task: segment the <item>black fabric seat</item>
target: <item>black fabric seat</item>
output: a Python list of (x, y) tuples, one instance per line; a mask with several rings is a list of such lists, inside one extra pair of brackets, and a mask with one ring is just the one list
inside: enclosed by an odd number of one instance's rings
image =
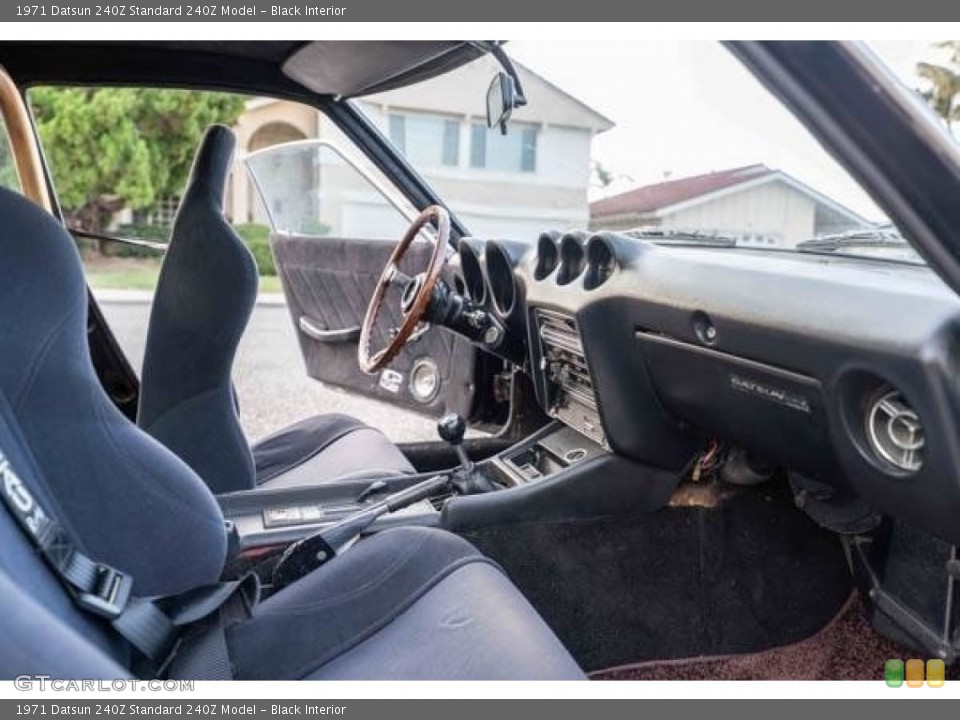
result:
[(215, 125), (207, 130), (198, 148), (188, 183), (178, 211), (156, 289), (148, 329), (141, 383), (138, 424), (192, 467), (216, 494), (262, 486), (271, 488), (313, 484), (358, 476), (373, 477), (414, 472), (408, 460), (382, 433), (346, 415), (320, 415), (287, 428), (251, 447), (241, 428), (231, 374), (234, 359), (257, 298), (258, 272), (254, 258), (223, 215), (223, 199), (236, 141), (230, 128)]
[[(83, 553), (134, 577), (134, 593), (141, 597), (180, 593), (218, 581), (228, 551), (222, 515), (211, 491), (182, 460), (126, 419), (108, 399), (92, 367), (86, 335), (86, 290), (79, 255), (71, 237), (47, 213), (20, 196), (0, 188), (0, 342), (5, 357), (0, 367), (0, 470), (6, 488), (21, 481)], [(188, 628), (172, 668), (176, 676), (269, 679), (404, 678), (583, 678), (580, 670), (535, 612), (503, 574), (463, 540), (441, 530), (395, 529), (374, 536), (245, 613)], [(0, 679), (35, 673), (60, 678), (130, 678), (134, 651), (105, 620), (77, 606), (4, 505), (0, 507)]]
[[(401, 528), (380, 533), (323, 568), (256, 607), (250, 620), (226, 628), (225, 639), (235, 678), (249, 680), (354, 679), (541, 679), (581, 677), (579, 669), (529, 605), (521, 601), (502, 571), (456, 535), (425, 528)], [(195, 677), (195, 663), (207, 655), (201, 648), (212, 642), (223, 642), (216, 627), (200, 634), (171, 671), (172, 676)]]

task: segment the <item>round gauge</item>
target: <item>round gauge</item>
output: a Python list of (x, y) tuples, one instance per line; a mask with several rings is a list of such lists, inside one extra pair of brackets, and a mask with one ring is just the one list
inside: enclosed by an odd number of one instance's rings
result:
[(516, 298), (516, 286), (512, 263), (505, 250), (498, 244), (494, 242), (488, 242), (485, 251), (487, 277), (491, 292), (494, 308), (504, 317), (508, 317), (513, 310)]
[(562, 285), (567, 285), (582, 274), (585, 264), (585, 251), (580, 238), (572, 233), (563, 237), (560, 243), (559, 253), (560, 259), (560, 267), (557, 277), (557, 284)]
[(555, 237), (545, 233), (539, 236), (537, 248), (537, 260), (534, 272), (534, 277), (536, 281), (541, 281), (553, 273), (559, 262), (559, 251)]
[(616, 258), (613, 247), (608, 240), (598, 235), (590, 238), (587, 245), (586, 253), (587, 271), (584, 281), (584, 285), (587, 290), (591, 290), (600, 286), (608, 280), (616, 268)]
[(461, 240), (459, 247), (461, 270), (469, 299), (478, 304), (483, 305), (486, 300), (486, 286), (479, 257), (474, 249), (466, 240)]
[(415, 361), (410, 373), (409, 388), (412, 396), (419, 402), (425, 404), (431, 402), (439, 393), (441, 385), (441, 379), (437, 364), (431, 358), (420, 358)]

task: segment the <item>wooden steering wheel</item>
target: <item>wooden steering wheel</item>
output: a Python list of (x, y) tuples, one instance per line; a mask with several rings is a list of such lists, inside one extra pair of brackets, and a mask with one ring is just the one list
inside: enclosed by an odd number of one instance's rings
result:
[[(450, 231), (449, 213), (439, 205), (432, 205), (423, 210), (413, 222), (390, 257), (372, 295), (361, 329), (358, 350), (358, 362), (361, 369), (368, 374), (375, 374), (381, 371), (397, 356), (423, 319), (432, 297), (446, 259), (446, 252)], [(389, 287), (395, 284), (402, 284), (404, 288), (401, 306), (402, 322), (386, 347), (372, 354), (371, 342), (379, 315)], [(404, 275), (399, 269), (399, 264), (420, 232), (431, 220), (435, 221), (437, 229), (435, 247), (426, 271), (413, 278)]]

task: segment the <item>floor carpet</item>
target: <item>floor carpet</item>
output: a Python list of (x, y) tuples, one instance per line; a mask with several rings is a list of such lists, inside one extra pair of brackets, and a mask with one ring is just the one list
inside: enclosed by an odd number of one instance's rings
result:
[(883, 680), (885, 660), (893, 658), (907, 659), (913, 655), (875, 632), (867, 622), (860, 599), (854, 594), (837, 615), (829, 624), (810, 638), (785, 646), (757, 653), (646, 662), (600, 670), (590, 674), (596, 680)]
[(672, 506), (647, 515), (576, 522), (498, 526), (465, 535), (504, 568), (582, 666), (588, 671), (647, 661), (758, 652), (808, 638), (829, 623), (851, 595), (852, 581), (838, 537), (820, 528), (795, 507), (786, 483), (775, 482), (759, 487), (729, 490), (716, 506)]

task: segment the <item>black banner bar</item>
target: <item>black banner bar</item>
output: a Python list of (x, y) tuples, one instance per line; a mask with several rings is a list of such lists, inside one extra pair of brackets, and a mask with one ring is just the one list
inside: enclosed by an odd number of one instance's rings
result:
[(514, 0), (487, 0), (471, 3), (442, 0), (250, 0), (196, 3), (149, 0), (126, 2), (64, 0), (63, 2), (3, 3), (0, 7), (0, 22), (275, 22), (413, 21), (418, 22), (542, 22), (546, 21), (575, 22), (603, 21), (674, 22), (692, 21), (713, 22), (946, 22), (960, 20), (960, 4), (954, 0), (914, 0), (908, 3), (885, 0), (774, 2), (767, 0), (676, 0), (672, 2), (627, 2), (623, 0), (555, 0), (549, 3), (519, 3)]
[[(443, 699), (365, 700), (163, 700), (145, 699), (133, 701), (120, 699), (74, 700), (65, 697), (57, 700), (1, 700), (0, 710), (6, 718), (33, 716), (37, 718), (74, 717), (188, 717), (231, 718), (304, 717), (358, 720), (434, 720), (448, 720), (453, 714), (460, 720), (488, 720), (500, 717), (547, 717), (553, 720), (631, 720), (657, 710), (677, 718), (719, 714), (722, 718), (735, 713), (738, 720), (767, 719), (775, 713), (778, 720), (807, 720), (811, 713), (854, 712), (846, 700), (784, 701), (729, 699), (722, 708), (716, 700), (632, 700), (628, 699), (584, 700), (571, 699), (557, 700), (522, 699), (510, 700)], [(860, 699), (855, 712), (864, 712), (881, 720), (904, 716), (906, 706), (877, 699)], [(948, 717), (956, 701), (949, 708), (935, 702), (916, 703), (908, 709), (911, 720)], [(324, 683), (314, 683), (317, 696), (323, 695)], [(931, 693), (916, 691), (917, 695), (931, 701)], [(890, 690), (891, 698), (911, 692)], [(484, 693), (479, 687), (474, 696)]]

